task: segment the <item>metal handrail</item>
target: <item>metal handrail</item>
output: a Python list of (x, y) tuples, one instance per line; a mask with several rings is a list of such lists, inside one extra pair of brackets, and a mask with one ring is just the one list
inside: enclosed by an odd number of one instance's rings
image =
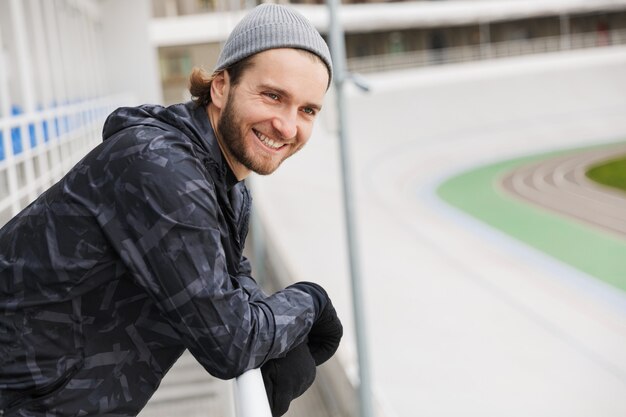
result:
[(265, 388), (260, 369), (253, 369), (247, 371), (235, 379), (234, 388), (235, 411), (237, 417), (272, 417), (272, 416)]
[(430, 49), (348, 58), (348, 66), (351, 71), (364, 73), (377, 71), (419, 67), (441, 64), (447, 64), (488, 59), (571, 50), (590, 48), (599, 46), (618, 45), (626, 44), (626, 30), (621, 29), (608, 32), (606, 38), (601, 37), (598, 32), (576, 33), (564, 35), (487, 43), (443, 48), (439, 49)]

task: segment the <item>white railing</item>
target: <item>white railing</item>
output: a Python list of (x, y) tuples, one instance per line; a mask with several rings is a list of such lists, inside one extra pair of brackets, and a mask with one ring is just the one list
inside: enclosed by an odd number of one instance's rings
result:
[(569, 35), (499, 42), (438, 49), (434, 49), (361, 57), (355, 57), (348, 59), (348, 66), (351, 71), (363, 73), (446, 64), (480, 60), (559, 51), (613, 45), (626, 45), (626, 30), (615, 30), (603, 35), (597, 32), (574, 34)]
[(99, 98), (56, 107), (43, 111), (23, 113), (14, 106), (12, 116), (0, 118), (0, 226), (4, 224), (39, 195), (62, 177), (77, 161), (102, 140), (101, 135), (102, 125), (107, 115), (115, 108), (124, 102), (128, 102), (128, 98), (117, 96)]
[(266, 392), (260, 369), (254, 369), (248, 371), (236, 378), (234, 385), (234, 393), (236, 417), (272, 417)]

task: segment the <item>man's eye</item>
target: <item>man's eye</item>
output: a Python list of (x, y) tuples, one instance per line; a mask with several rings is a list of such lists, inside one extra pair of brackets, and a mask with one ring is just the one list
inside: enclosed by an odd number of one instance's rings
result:
[(265, 93), (266, 96), (273, 100), (278, 100), (279, 98), (279, 96), (277, 94), (273, 93)]
[(303, 112), (309, 115), (315, 115), (316, 113), (314, 109), (309, 107), (305, 107), (304, 109), (303, 107)]

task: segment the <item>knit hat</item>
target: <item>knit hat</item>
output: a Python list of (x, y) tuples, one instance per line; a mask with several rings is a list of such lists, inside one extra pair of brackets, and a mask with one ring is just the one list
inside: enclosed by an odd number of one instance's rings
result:
[(294, 48), (306, 50), (320, 57), (328, 69), (329, 77), (329, 83), (332, 78), (332, 63), (329, 48), (319, 33), (314, 27), (303, 15), (292, 9), (282, 5), (265, 3), (255, 7), (238, 23), (229, 36), (218, 59), (215, 71), (221, 71), (241, 60), (255, 54), (269, 49), (282, 48)]

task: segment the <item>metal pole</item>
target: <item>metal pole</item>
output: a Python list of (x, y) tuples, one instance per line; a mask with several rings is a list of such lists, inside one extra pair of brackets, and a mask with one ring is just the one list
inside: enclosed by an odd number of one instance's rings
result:
[[(6, 168), (8, 190), (7, 194), (10, 202), (10, 218), (18, 213), (20, 208), (18, 194), (17, 166), (14, 160), (10, 125), (5, 124), (4, 126), (0, 125), (0, 132), (3, 138), (1, 146), (3, 147), (4, 161)], [(9, 81), (9, 63), (8, 54), (4, 47), (4, 42), (2, 38), (2, 31), (0, 27), (0, 119), (10, 120), (11, 116), (11, 103), (12, 99), (10, 95)], [(0, 10), (6, 11), (6, 5), (0, 5)], [(0, 219), (0, 225), (3, 225), (4, 220)]]
[[(26, 17), (24, 11), (24, 4), (19, 0), (11, 0), (10, 4), (11, 14), (11, 19), (14, 27), (15, 41), (15, 47), (17, 62), (17, 71), (21, 93), (23, 110), (24, 114), (31, 116), (35, 110), (35, 93), (33, 85), (33, 67), (31, 59), (31, 51), (26, 22)], [(21, 196), (26, 196), (30, 202), (35, 199), (37, 195), (36, 181), (34, 169), (34, 162), (33, 147), (30, 141), (30, 133), (26, 123), (22, 123), (19, 127), (20, 131), (20, 139), (22, 143), (22, 151), (25, 156), (23, 164), (26, 178), (25, 183), (26, 192), (20, 191)]]
[(344, 34), (338, 18), (338, 8), (339, 0), (327, 0), (330, 17), (330, 40), (334, 71), (334, 79), (338, 119), (338, 132), (340, 147), (344, 210), (351, 281), (354, 320), (359, 373), (359, 383), (358, 392), (360, 417), (372, 417), (370, 378), (364, 318), (360, 265), (357, 247), (357, 237), (355, 213), (353, 205), (351, 172), (347, 139), (348, 135), (345, 120), (344, 97), (344, 83), (348, 76), (346, 69)]

